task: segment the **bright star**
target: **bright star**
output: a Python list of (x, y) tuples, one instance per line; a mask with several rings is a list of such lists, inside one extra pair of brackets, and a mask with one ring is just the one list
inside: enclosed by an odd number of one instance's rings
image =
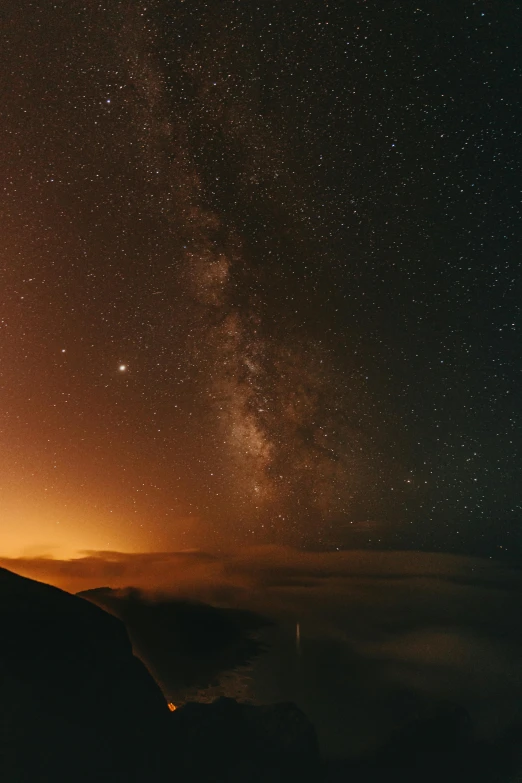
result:
[(127, 365), (123, 364), (121, 364), (118, 369), (119, 369), (120, 372), (123, 372), (127, 370)]

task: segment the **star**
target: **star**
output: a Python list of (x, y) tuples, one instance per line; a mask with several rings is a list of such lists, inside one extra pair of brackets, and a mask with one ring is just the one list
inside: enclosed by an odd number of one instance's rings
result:
[(124, 364), (120, 364), (118, 369), (119, 369), (120, 372), (125, 372), (127, 369), (127, 365)]

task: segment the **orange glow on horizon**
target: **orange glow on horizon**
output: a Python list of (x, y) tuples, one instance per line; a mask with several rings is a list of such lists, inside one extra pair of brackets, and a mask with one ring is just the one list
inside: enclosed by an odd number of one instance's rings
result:
[(177, 707), (172, 702), (168, 702), (168, 709), (172, 712), (176, 711)]
[(0, 519), (2, 523), (2, 533), (0, 545), (0, 557), (47, 557), (69, 560), (83, 556), (86, 551), (114, 551), (134, 553), (150, 550), (146, 534), (128, 525), (128, 516), (93, 508), (91, 504), (82, 505), (70, 502), (63, 506), (50, 500), (31, 497), (31, 492), (24, 495), (20, 492), (0, 499)]

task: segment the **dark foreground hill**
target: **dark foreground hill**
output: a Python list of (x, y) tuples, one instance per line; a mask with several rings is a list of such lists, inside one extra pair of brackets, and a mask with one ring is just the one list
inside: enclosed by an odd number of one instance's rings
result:
[(53, 587), (30, 580), (0, 568), (0, 779), (9, 783), (32, 781), (156, 781), (161, 773), (164, 739), (170, 713), (160, 690), (142, 663), (133, 656), (125, 628), (119, 621), (96, 606)]
[(92, 603), (0, 568), (0, 782), (7, 783), (153, 783), (157, 781), (199, 781), (235, 783), (320, 780), (322, 774), (315, 733), (307, 718), (293, 705), (255, 707), (224, 699), (210, 705), (189, 705), (171, 714), (160, 690), (143, 664), (133, 654), (124, 625), (117, 619)]

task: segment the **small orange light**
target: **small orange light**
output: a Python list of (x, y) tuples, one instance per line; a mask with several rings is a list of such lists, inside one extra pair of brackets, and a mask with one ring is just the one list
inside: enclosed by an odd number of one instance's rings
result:
[(168, 709), (172, 712), (173, 712), (178, 708), (172, 702), (168, 702)]

